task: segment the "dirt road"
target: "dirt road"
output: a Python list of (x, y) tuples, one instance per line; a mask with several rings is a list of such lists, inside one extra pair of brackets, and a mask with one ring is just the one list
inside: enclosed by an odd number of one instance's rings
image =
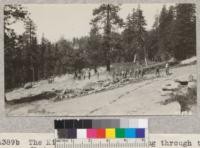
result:
[(146, 80), (136, 83), (132, 83), (122, 87), (95, 94), (85, 96), (67, 100), (63, 100), (58, 102), (54, 102), (51, 100), (42, 100), (29, 103), (25, 103), (16, 105), (8, 106), (6, 109), (7, 113), (12, 116), (28, 116), (59, 116), (93, 116), (100, 115), (98, 116), (123, 115), (180, 115), (180, 106), (177, 102), (173, 102), (167, 105), (163, 105), (162, 102), (170, 96), (163, 96), (162, 91), (162, 86), (177, 78), (182, 77), (187, 77), (191, 74), (196, 78), (196, 64), (187, 66), (171, 69), (172, 75), (168, 76), (163, 75), (162, 77), (158, 78), (153, 78), (153, 76), (149, 74), (147, 77), (152, 77), (151, 79)]

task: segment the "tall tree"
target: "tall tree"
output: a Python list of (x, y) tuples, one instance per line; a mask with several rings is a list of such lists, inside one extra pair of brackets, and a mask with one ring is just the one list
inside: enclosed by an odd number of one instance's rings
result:
[(134, 57), (136, 53), (136, 25), (135, 18), (136, 18), (135, 16), (136, 12), (135, 14), (135, 9), (133, 9), (132, 16), (130, 13), (128, 16), (126, 22), (125, 28), (123, 32), (122, 31), (123, 41), (124, 52), (124, 56), (126, 60), (126, 61), (130, 62), (134, 60)]
[(175, 7), (171, 6), (168, 11), (165, 5), (164, 5), (161, 12), (159, 19), (159, 24), (158, 28), (159, 38), (158, 42), (160, 58), (163, 60), (167, 60), (171, 57), (173, 56), (174, 43), (173, 42), (172, 37), (174, 37), (174, 21), (175, 17), (174, 8)]
[(17, 48), (17, 43), (19, 39), (18, 35), (16, 34), (14, 30), (11, 26), (17, 22), (21, 21), (23, 22), (25, 21), (27, 16), (28, 16), (28, 12), (25, 9), (25, 8), (20, 5), (14, 4), (16, 5), (5, 5), (4, 8), (4, 46), (5, 64), (5, 88), (8, 89), (15, 87), (19, 84), (19, 76), (16, 75), (20, 73), (17, 72), (17, 67), (20, 65), (19, 62), (21, 58), (20, 53), (20, 49), (19, 45)]
[(64, 39), (65, 38), (62, 38), (57, 42), (57, 46), (59, 54), (59, 74), (63, 74), (72, 70), (73, 69), (72, 64), (73, 66), (73, 43)]
[(125, 47), (127, 51), (125, 51), (128, 58), (128, 61), (136, 60), (137, 56), (140, 61), (144, 60), (147, 63), (146, 57), (147, 59), (147, 53), (145, 45), (145, 39), (146, 31), (144, 26), (146, 25), (142, 10), (141, 10), (139, 6), (136, 11), (134, 8), (132, 14), (129, 14), (127, 18), (127, 21), (125, 29), (123, 33), (123, 38), (125, 43)]
[(25, 23), (25, 30), (24, 35), (26, 38), (26, 57), (27, 75), (28, 73), (27, 77), (27, 81), (34, 81), (36, 80), (36, 76), (38, 76), (37, 72), (38, 70), (37, 71), (38, 62), (37, 64), (38, 53), (36, 33), (36, 26), (33, 21), (29, 18), (28, 18)]
[(139, 57), (143, 59), (144, 59), (145, 64), (147, 65), (147, 54), (145, 44), (145, 37), (146, 31), (144, 26), (146, 25), (146, 22), (143, 15), (143, 11), (140, 9), (140, 5), (137, 10), (138, 19), (137, 20), (137, 39), (138, 47), (139, 47), (138, 49)]
[(94, 23), (99, 24), (97, 25), (103, 24), (103, 42), (104, 56), (104, 60), (108, 71), (110, 71), (110, 67), (111, 61), (110, 63), (111, 48), (112, 48), (110, 43), (111, 41), (111, 32), (115, 30), (116, 28), (114, 27), (121, 27), (123, 24), (123, 20), (119, 17), (117, 13), (119, 12), (120, 8), (119, 6), (111, 4), (101, 4), (100, 7), (93, 10), (93, 14), (94, 18), (92, 21)]
[(101, 50), (102, 38), (101, 34), (100, 36), (98, 25), (97, 27), (96, 23), (91, 23), (92, 27), (90, 31), (90, 35), (88, 39), (87, 55), (88, 57), (88, 64), (96, 69), (101, 63), (102, 65), (102, 61), (101, 60), (103, 56), (103, 54)]
[(180, 60), (191, 57), (191, 56), (196, 55), (196, 24), (195, 9), (195, 5), (193, 4), (178, 4), (176, 7), (176, 20), (175, 27), (176, 35), (175, 56), (178, 60)]
[(153, 61), (158, 61), (159, 59), (159, 50), (158, 46), (159, 36), (158, 32), (159, 22), (159, 15), (156, 15), (155, 17), (155, 21), (153, 25), (151, 30), (147, 32), (146, 41), (146, 49), (149, 49), (147, 50), (148, 54), (148, 58), (152, 60)]
[(14, 24), (18, 21), (25, 21), (28, 15), (27, 9), (26, 11), (25, 8), (18, 4), (14, 4), (12, 5), (5, 5), (4, 8), (4, 35), (7, 37), (11, 37), (9, 36), (16, 32), (13, 31), (15, 30), (10, 27), (10, 26)]

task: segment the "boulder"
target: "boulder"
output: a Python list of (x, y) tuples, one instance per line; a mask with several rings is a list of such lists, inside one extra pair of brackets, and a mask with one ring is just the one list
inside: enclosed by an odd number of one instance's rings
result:
[(109, 82), (105, 82), (103, 85), (103, 87), (107, 87), (107, 86), (111, 85), (111, 82), (107, 81)]
[(96, 83), (94, 82), (91, 82), (87, 83), (84, 87), (83, 85), (83, 90), (86, 91), (90, 91), (95, 89), (96, 85)]
[(184, 75), (182, 76), (181, 76), (175, 79), (175, 82), (183, 82), (188, 81), (188, 75)]
[(189, 82), (193, 82), (195, 78), (194, 77), (193, 75), (188, 75), (190, 76), (183, 76), (176, 79), (173, 81), (177, 82), (182, 85), (188, 85)]
[(87, 88), (82, 89), (87, 92), (90, 91), (94, 90), (94, 88), (90, 87), (85, 87)]
[(188, 88), (192, 89), (197, 87), (197, 83), (194, 81), (188, 83)]
[(165, 91), (173, 91), (178, 90), (179, 86), (179, 83), (173, 82), (166, 84), (163, 86), (162, 85), (162, 90)]
[(29, 82), (25, 84), (24, 87), (25, 89), (29, 89), (33, 87), (33, 86), (31, 82)]

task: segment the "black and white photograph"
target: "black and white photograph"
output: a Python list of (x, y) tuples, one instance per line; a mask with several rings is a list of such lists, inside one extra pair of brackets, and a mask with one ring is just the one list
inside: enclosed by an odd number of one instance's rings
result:
[(129, 3), (120, 4), (112, 3), (80, 4), (8, 4), (4, 6), (4, 85), (5, 91), (4, 95), (6, 115), (11, 116), (116, 116), (149, 115), (191, 115), (197, 103), (197, 67), (196, 44), (196, 6), (192, 3)]

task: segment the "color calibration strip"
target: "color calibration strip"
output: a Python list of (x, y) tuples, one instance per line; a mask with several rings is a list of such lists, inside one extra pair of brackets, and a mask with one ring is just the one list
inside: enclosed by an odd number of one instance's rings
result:
[(82, 120), (55, 120), (55, 123), (54, 123), (56, 131), (56, 138), (61, 139), (107, 139), (134, 138), (146, 138), (147, 134), (148, 122), (146, 119), (137, 119), (139, 120), (133, 119), (98, 119), (92, 120), (88, 119), (84, 119)]

